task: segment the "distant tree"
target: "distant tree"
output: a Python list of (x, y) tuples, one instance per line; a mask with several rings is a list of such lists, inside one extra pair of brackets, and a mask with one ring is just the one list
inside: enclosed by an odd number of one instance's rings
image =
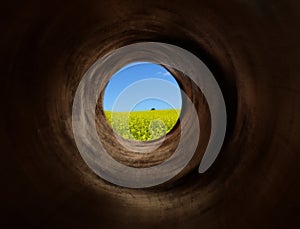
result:
[(151, 112), (153, 110), (155, 110), (155, 108), (151, 108)]

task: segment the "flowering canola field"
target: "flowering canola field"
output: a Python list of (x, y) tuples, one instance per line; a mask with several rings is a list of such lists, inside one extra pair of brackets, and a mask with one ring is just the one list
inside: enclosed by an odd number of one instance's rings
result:
[(178, 120), (180, 114), (180, 110), (176, 109), (172, 109), (168, 110), (157, 110), (143, 111), (123, 112), (119, 112), (105, 111), (106, 118), (111, 125), (114, 131), (120, 136), (126, 139), (136, 140), (141, 141), (145, 141), (154, 140), (162, 137), (170, 131), (172, 130)]

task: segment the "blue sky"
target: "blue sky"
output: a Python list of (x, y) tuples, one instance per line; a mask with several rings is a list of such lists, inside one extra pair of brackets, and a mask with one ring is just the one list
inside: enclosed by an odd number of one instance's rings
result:
[(174, 78), (166, 69), (159, 65), (147, 62), (137, 62), (125, 66), (112, 76), (105, 90), (103, 100), (104, 110), (123, 111), (149, 110), (154, 107), (156, 110), (165, 109), (181, 109), (181, 97), (179, 85)]

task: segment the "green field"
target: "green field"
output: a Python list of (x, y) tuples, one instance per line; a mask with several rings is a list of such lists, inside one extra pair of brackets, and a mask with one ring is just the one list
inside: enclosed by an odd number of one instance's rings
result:
[(126, 139), (136, 140), (141, 141), (147, 141), (157, 139), (163, 136), (171, 130), (172, 130), (178, 119), (180, 114), (180, 110), (171, 109), (169, 110), (160, 110), (144, 111), (124, 112), (120, 112), (104, 111), (107, 119), (116, 133), (122, 137)]

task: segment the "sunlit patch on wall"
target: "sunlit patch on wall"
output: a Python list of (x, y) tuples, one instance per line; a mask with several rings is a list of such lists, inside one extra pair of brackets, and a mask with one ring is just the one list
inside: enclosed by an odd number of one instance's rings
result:
[[(109, 53), (96, 61), (88, 70), (81, 80), (75, 95), (72, 112), (72, 124), (75, 141), (83, 159), (96, 174), (107, 181), (116, 185), (132, 188), (144, 188), (156, 186), (170, 181), (174, 181), (185, 175), (198, 166), (198, 172), (203, 173), (212, 165), (220, 151), (226, 131), (226, 110), (223, 96), (216, 80), (206, 65), (197, 57), (188, 51), (177, 46), (156, 42), (142, 42), (121, 47)], [(173, 120), (168, 124), (164, 116)]]

